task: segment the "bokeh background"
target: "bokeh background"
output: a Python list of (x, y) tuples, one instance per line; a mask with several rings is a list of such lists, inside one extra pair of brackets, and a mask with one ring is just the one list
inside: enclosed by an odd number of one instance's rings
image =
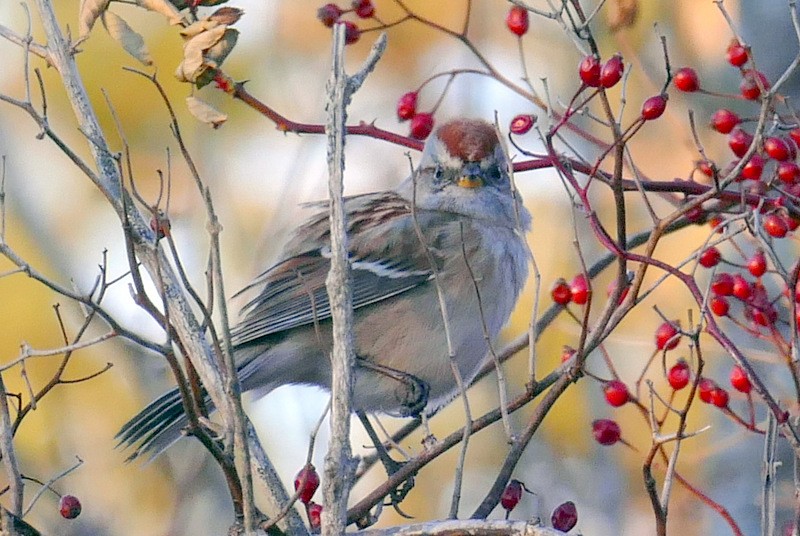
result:
[[(151, 464), (124, 464), (125, 453), (115, 449), (114, 434), (125, 421), (173, 383), (161, 359), (119, 340), (76, 354), (66, 376), (79, 378), (112, 363), (113, 369), (90, 382), (56, 388), (25, 421), (15, 441), (23, 473), (45, 481), (81, 458), (84, 464), (53, 487), (81, 498), (85, 512), (73, 522), (59, 518), (54, 494), (45, 494), (29, 514), (29, 522), (53, 535), (224, 534), (233, 514), (219, 471), (195, 442), (185, 439)], [(274, 261), (287, 234), (303, 215), (299, 203), (323, 199), (327, 194), (324, 139), (320, 136), (283, 134), (258, 114), (210, 87), (197, 94), (231, 116), (217, 131), (192, 119), (183, 103), (192, 89), (172, 78), (183, 48), (179, 35), (161, 17), (122, 3), (111, 8), (145, 36), (158, 76), (175, 106), (185, 139), (213, 196), (224, 230), (222, 237), (226, 289), (231, 294)], [(641, 478), (642, 454), (650, 443), (649, 425), (633, 407), (608, 408), (598, 383), (584, 379), (562, 396), (513, 475), (533, 491), (512, 514), (513, 518), (549, 517), (553, 507), (568, 499), (577, 503), (583, 534), (647, 534), (653, 532), (653, 517)], [(121, 228), (102, 197), (51, 142), (36, 140), (37, 127), (22, 111), (0, 102), (0, 154), (5, 155), (6, 239), (29, 263), (61, 284), (85, 291), (92, 286), (105, 250), (111, 278), (127, 271)], [(136, 184), (148, 200), (158, 196), (158, 170), (171, 170), (170, 214), (172, 231), (192, 281), (202, 289), (208, 253), (203, 204), (171, 137), (165, 107), (149, 82), (121, 69), (127, 65), (152, 72), (127, 56), (98, 23), (77, 58), (85, 83), (113, 147), (122, 149), (102, 89), (119, 116), (131, 152)], [(330, 32), (314, 18), (321, 2), (306, 0), (234, 0), (229, 4), (244, 9), (239, 42), (224, 68), (236, 80), (248, 80), (248, 91), (293, 120), (324, 123), (324, 90), (330, 62)], [(644, 98), (659, 92), (666, 76), (659, 34), (666, 35), (672, 66), (690, 65), (698, 70), (704, 87), (735, 92), (739, 77), (723, 56), (732, 32), (711, 0), (640, 1), (638, 17), (630, 27), (609, 32), (609, 18), (620, 4), (610, 0), (593, 24), (604, 58), (620, 51), (630, 65), (625, 123), (634, 119)], [(695, 407), (689, 429), (711, 424), (711, 430), (684, 444), (678, 470), (730, 511), (747, 535), (758, 532), (761, 438), (731, 425), (719, 411)], [(388, 51), (350, 106), (350, 118), (405, 133), (393, 112), (397, 98), (436, 73), (478, 64), (458, 41), (411, 22), (390, 29)], [(535, 221), (529, 238), (546, 290), (557, 277), (571, 278), (580, 268), (573, 241), (576, 228), (589, 260), (602, 254), (577, 218), (558, 178), (549, 171), (519, 174), (516, 180)], [(703, 126), (712, 112), (723, 104), (753, 115), (756, 108), (698, 95), (671, 93), (666, 116), (639, 132), (631, 153), (649, 179), (689, 177), (697, 156), (688, 125), (687, 110), (695, 111), (705, 147), (714, 158), (724, 155), (724, 139)], [(20, 274), (0, 278), (0, 362), (15, 360), (23, 342), (41, 350), (62, 344), (53, 305), (59, 302), (70, 334), (80, 325), (81, 309)], [(282, 388), (248, 408), (287, 486), (304, 461), (310, 433), (326, 402), (326, 395), (310, 388)], [(546, 80), (552, 102), (565, 104), (577, 88), (578, 50), (555, 22), (534, 16), (523, 43), (529, 78), (540, 93)], [(668, 317), (686, 319), (691, 304), (679, 285), (668, 280), (607, 342), (605, 349), (625, 381), (633, 383), (653, 349), (652, 332), (661, 321), (651, 307), (656, 304)], [(798, 50), (785, 1), (745, 0), (724, 3), (755, 52), (760, 67), (774, 80)], [(347, 142), (346, 192), (351, 194), (393, 187), (409, 172), (408, 151), (377, 140), (352, 137)], [(435, 114), (437, 118), (466, 115), (491, 119), (496, 112), (502, 127), (517, 113), (541, 113), (491, 79), (468, 75), (456, 78)], [(508, 3), (498, 0), (473, 1), (469, 36), (492, 63), (512, 81), (523, 77), (516, 39), (504, 26)], [(496, 425), (472, 438), (465, 477), (462, 515), (468, 515), (485, 495), (507, 450), (502, 426)], [(402, 509), (419, 520), (441, 518), (448, 512), (456, 450), (424, 469)], [(730, 534), (719, 515), (676, 486), (670, 506), (671, 534)], [(90, 157), (54, 70), (33, 59), (43, 73), (51, 126), (84, 158)], [(149, 317), (133, 304), (125, 280), (111, 288), (105, 304), (125, 326), (155, 340), (164, 340)], [(565, 316), (547, 331), (538, 347), (540, 375), (558, 365), (563, 344), (576, 345), (579, 329)], [(19, 99), (25, 95), (24, 56), (18, 47), (0, 40), (0, 92)], [(463, 22), (465, 1), (407, 0), (408, 7), (454, 30)], [(617, 418), (634, 449), (598, 446), (591, 438), (590, 422), (599, 417)], [(708, 229), (699, 227), (664, 241), (658, 255), (673, 262), (685, 258), (708, 236)], [(474, 415), (497, 405), (497, 385), (490, 379), (470, 392)], [(0, 2), (0, 23), (24, 34), (28, 18), (18, 2)], [(534, 295), (530, 285), (507, 330), (508, 339), (523, 332), (530, 318)], [(49, 379), (58, 361), (53, 357), (29, 360), (26, 371), (35, 387)], [(433, 432), (442, 438), (464, 419), (457, 403), (432, 420)], [(715, 345), (705, 345), (710, 375), (724, 382), (730, 363)], [(786, 519), (792, 502), (789, 462), (780, 469), (779, 513)], [(512, 393), (521, 391), (528, 370), (524, 353), (507, 364)], [(346, 51), (351, 72), (359, 66), (377, 33), (368, 33)], [(62, 25), (77, 33), (78, 0), (55, 2)], [(770, 354), (742, 339), (740, 343), (765, 369), (783, 373)], [(432, 107), (444, 89), (442, 78), (421, 92), (420, 109)], [(392, 0), (375, 0), (378, 15), (387, 22), (402, 14)], [(18, 368), (3, 374), (10, 392), (25, 392)], [(644, 209), (631, 208), (631, 228), (643, 230), (649, 225)], [(384, 476), (378, 468), (353, 492), (356, 499)], [(363, 454), (368, 441), (355, 423), (354, 446)], [(594, 373), (607, 376), (599, 353), (588, 360)], [(537, 151), (537, 136), (532, 132), (519, 140), (526, 148)], [(323, 431), (313, 458), (321, 466), (326, 440)], [(406, 522), (389, 510), (381, 518), (382, 525)], [(610, 200), (600, 193), (595, 207), (610, 214)], [(412, 453), (421, 450), (419, 435), (402, 444)], [(33, 37), (44, 39), (32, 5)], [(603, 290), (613, 276), (604, 273), (595, 288)], [(512, 420), (521, 427), (530, 411), (521, 411)], [(669, 205), (656, 201), (656, 210), (665, 215)], [(779, 397), (791, 393), (776, 380)], [(403, 422), (386, 418), (387, 427), (395, 428)], [(28, 482), (26, 501), (38, 487)], [(0, 259), (0, 274), (11, 267)], [(686, 355), (685, 343), (674, 355)]]

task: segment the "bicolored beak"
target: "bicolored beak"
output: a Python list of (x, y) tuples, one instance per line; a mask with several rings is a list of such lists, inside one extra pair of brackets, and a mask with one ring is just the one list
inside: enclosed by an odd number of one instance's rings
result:
[(483, 171), (478, 163), (470, 162), (464, 166), (464, 173), (457, 180), (457, 185), (463, 188), (467, 188), (472, 189), (484, 186)]

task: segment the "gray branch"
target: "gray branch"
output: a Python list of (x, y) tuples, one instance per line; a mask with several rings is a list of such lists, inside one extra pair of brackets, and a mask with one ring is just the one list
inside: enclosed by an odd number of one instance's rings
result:
[(367, 74), (374, 68), (386, 45), (386, 37), (383, 33), (376, 42), (362, 69), (352, 77), (348, 77), (344, 69), (345, 26), (339, 23), (334, 29), (332, 73), (328, 83), (328, 117), (326, 125), (328, 147), (331, 241), (331, 266), (326, 282), (331, 308), (333, 329), (332, 370), (331, 440), (324, 466), (322, 533), (327, 536), (337, 536), (345, 532), (349, 492), (356, 466), (352, 457), (350, 442), (350, 417), (352, 412), (353, 368), (355, 357), (352, 330), (353, 320), (352, 293), (348, 256), (343, 191), (344, 156), (346, 109), (354, 92), (360, 87)]

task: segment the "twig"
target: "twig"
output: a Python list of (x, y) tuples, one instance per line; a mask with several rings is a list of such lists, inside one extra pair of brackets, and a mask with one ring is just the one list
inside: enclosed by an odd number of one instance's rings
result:
[(2, 374), (0, 374), (0, 454), (2, 454), (2, 462), (5, 467), (11, 493), (11, 512), (18, 517), (22, 517), (23, 497), (24, 490), (13, 444), (13, 430), (10, 417), (7, 395)]
[(332, 69), (328, 85), (328, 116), (327, 125), (330, 210), (331, 261), (326, 283), (330, 304), (333, 329), (333, 347), (331, 355), (332, 378), (331, 437), (324, 468), (322, 533), (327, 536), (337, 536), (343, 533), (347, 524), (347, 506), (355, 465), (352, 456), (349, 435), (352, 409), (353, 369), (355, 358), (353, 335), (352, 289), (346, 233), (347, 225), (343, 194), (344, 151), (347, 108), (353, 95), (376, 65), (385, 48), (387, 39), (385, 33), (379, 37), (360, 70), (350, 77), (345, 73), (344, 65), (345, 27), (339, 23), (334, 29)]

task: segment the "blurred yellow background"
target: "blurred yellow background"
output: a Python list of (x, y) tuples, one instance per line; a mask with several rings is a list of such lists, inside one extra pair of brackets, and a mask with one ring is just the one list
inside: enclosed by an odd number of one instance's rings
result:
[[(70, 522), (56, 515), (57, 498), (47, 493), (30, 514), (29, 521), (49, 534), (223, 534), (233, 514), (219, 472), (197, 444), (185, 439), (151, 465), (126, 464), (112, 437), (122, 424), (173, 383), (162, 361), (128, 344), (114, 341), (74, 355), (66, 377), (83, 377), (112, 362), (112, 370), (89, 382), (56, 388), (25, 421), (15, 441), (23, 473), (44, 481), (81, 458), (85, 463), (54, 487), (80, 497), (85, 512)], [(297, 204), (327, 196), (324, 140), (320, 136), (284, 134), (244, 105), (209, 87), (195, 93), (231, 117), (218, 131), (193, 120), (182, 102), (192, 91), (171, 76), (181, 58), (182, 39), (160, 16), (116, 3), (111, 9), (144, 35), (159, 77), (176, 109), (185, 139), (212, 194), (221, 220), (226, 290), (231, 294), (270, 264), (298, 218)], [(558, 402), (513, 475), (534, 491), (511, 515), (515, 518), (549, 517), (553, 507), (568, 499), (577, 503), (583, 534), (651, 534), (653, 517), (641, 480), (642, 454), (650, 444), (650, 426), (632, 406), (614, 410), (603, 403), (600, 384), (584, 378)], [(0, 102), (0, 153), (6, 157), (7, 240), (29, 263), (64, 286), (89, 290), (107, 249), (110, 279), (126, 272), (124, 244), (118, 222), (100, 194), (49, 141), (36, 141), (37, 127), (19, 110)], [(84, 81), (114, 150), (123, 148), (101, 90), (106, 90), (130, 145), (136, 185), (148, 200), (158, 196), (158, 170), (167, 170), (167, 149), (171, 154), (170, 216), (174, 235), (193, 283), (203, 290), (208, 245), (202, 201), (171, 137), (166, 109), (150, 83), (121, 69), (125, 65), (152, 72), (127, 56), (98, 23), (77, 59)], [(323, 123), (331, 34), (314, 18), (321, 3), (307, 0), (233, 0), (229, 5), (244, 9), (239, 43), (223, 67), (235, 80), (247, 80), (248, 91), (293, 120)], [(659, 92), (666, 76), (659, 34), (666, 35), (673, 69), (687, 64), (697, 69), (704, 87), (735, 89), (736, 75), (723, 59), (731, 32), (712, 1), (674, 0), (642, 3), (635, 25), (611, 34), (603, 17), (617, 5), (610, 0), (593, 27), (604, 57), (620, 51), (631, 66), (623, 125), (637, 117), (642, 100)], [(462, 44), (411, 21), (390, 29), (387, 53), (349, 107), (350, 122), (367, 121), (405, 134), (394, 114), (396, 99), (438, 72), (477, 64)], [(713, 423), (714, 430), (684, 443), (678, 471), (728, 507), (744, 528), (757, 527), (759, 439), (729, 425), (717, 411), (695, 409), (689, 429)], [(555, 174), (544, 171), (518, 174), (515, 179), (535, 220), (530, 242), (542, 276), (542, 308), (549, 306), (548, 288), (557, 277), (571, 278), (580, 268), (573, 235), (589, 236)], [(641, 130), (630, 148), (638, 166), (649, 179), (688, 178), (697, 156), (688, 126), (687, 110), (694, 109), (704, 145), (711, 156), (724, 156), (724, 140), (703, 126), (718, 103), (709, 97), (671, 92), (666, 116)], [(15, 360), (23, 341), (40, 350), (62, 344), (52, 305), (60, 302), (69, 335), (81, 324), (80, 308), (20, 274), (0, 278), (0, 361)], [(304, 388), (283, 388), (249, 407), (266, 446), (288, 486), (304, 461), (308, 436), (326, 401), (323, 394)], [(546, 79), (552, 102), (566, 104), (578, 86), (577, 67), (581, 55), (556, 22), (533, 16), (523, 47), (531, 81), (542, 96)], [(652, 332), (661, 321), (651, 306), (685, 322), (691, 303), (679, 283), (668, 280), (607, 342), (606, 351), (630, 386), (653, 350)], [(437, 119), (462, 114), (490, 119), (496, 111), (502, 128), (518, 113), (542, 113), (488, 78), (466, 75), (457, 77), (437, 112)], [(348, 138), (346, 193), (386, 189), (398, 183), (410, 169), (405, 150), (374, 139)], [(469, 36), (489, 60), (513, 82), (523, 77), (515, 38), (504, 26), (508, 4), (499, 0), (473, 1)], [(461, 514), (467, 516), (485, 495), (507, 450), (502, 427), (496, 425), (472, 438), (468, 457)], [(422, 471), (403, 509), (420, 521), (446, 516), (456, 449)], [(671, 527), (685, 536), (729, 533), (719, 516), (677, 487), (670, 506)], [(90, 158), (85, 138), (77, 129), (56, 72), (34, 59), (44, 77), (51, 125), (83, 158)], [(110, 289), (106, 304), (123, 325), (156, 341), (164, 340), (151, 320), (133, 304), (125, 281)], [(564, 315), (547, 331), (538, 347), (540, 376), (558, 365), (563, 344), (576, 345), (579, 329)], [(16, 46), (0, 40), (0, 91), (16, 98), (24, 97), (23, 54)], [(464, 0), (408, 0), (409, 8), (453, 30), (463, 24)], [(590, 422), (599, 417), (616, 418), (638, 453), (620, 446), (600, 447), (590, 439)], [(688, 256), (709, 234), (704, 226), (663, 241), (658, 257), (675, 262)], [(497, 405), (496, 385), (490, 379), (470, 392), (474, 416)], [(26, 369), (34, 388), (48, 381), (59, 362), (57, 358), (30, 359)], [(507, 330), (509, 339), (525, 331), (534, 301), (531, 284)], [(25, 11), (15, 2), (0, 3), (0, 23), (22, 34), (26, 26)], [(442, 438), (464, 419), (457, 403), (432, 420), (433, 432)], [(526, 357), (521, 354), (506, 366), (513, 394), (521, 391), (527, 378)], [(377, 34), (368, 32), (346, 51), (351, 72), (361, 64)], [(61, 24), (77, 33), (78, 0), (56, 2)], [(649, 228), (649, 220), (636, 195), (629, 195), (629, 220), (632, 231)], [(385, 22), (397, 20), (402, 12), (392, 0), (375, 0), (377, 13)], [(421, 92), (420, 109), (431, 108), (444, 85), (441, 79)], [(711, 374), (728, 366), (716, 346), (706, 345)], [(26, 392), (17, 368), (3, 374), (10, 392)], [(611, 218), (611, 198), (599, 189), (595, 209)], [(378, 468), (352, 494), (356, 499), (384, 476)], [(601, 377), (609, 376), (599, 353), (589, 359), (589, 368)], [(594, 260), (603, 253), (589, 238), (582, 243), (583, 254)], [(602, 305), (611, 273), (601, 276), (594, 287)], [(368, 441), (355, 424), (354, 446), (363, 454)], [(747, 452), (753, 467), (733, 466), (736, 452)], [(528, 150), (541, 150), (533, 132), (519, 140)], [(412, 436), (402, 446), (418, 453), (420, 436)], [(382, 526), (406, 521), (386, 510)], [(313, 457), (320, 467), (324, 453), (324, 436)], [(737, 471), (743, 480), (737, 492), (728, 483)], [(530, 409), (512, 417), (521, 428)], [(658, 214), (667, 215), (670, 205), (656, 201)], [(32, 6), (36, 41), (43, 38)], [(731, 1), (726, 5), (735, 18), (739, 8)], [(27, 501), (38, 487), (28, 482)], [(12, 266), (0, 259), (0, 274)], [(386, 419), (395, 428), (403, 422)]]

